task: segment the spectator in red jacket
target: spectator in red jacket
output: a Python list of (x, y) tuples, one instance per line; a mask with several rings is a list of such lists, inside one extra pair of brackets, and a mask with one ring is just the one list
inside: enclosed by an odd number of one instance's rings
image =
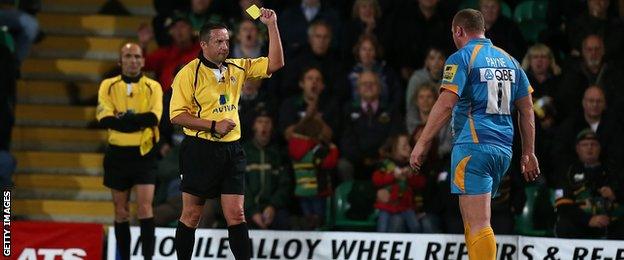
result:
[(414, 209), (413, 194), (413, 189), (423, 189), (425, 185), (425, 176), (421, 175), (413, 174), (409, 166), (409, 160), (411, 147), (409, 144), (409, 136), (405, 134), (390, 136), (380, 150), (380, 152), (385, 159), (374, 173), (372, 179), (377, 190), (377, 201), (374, 206), (380, 211), (377, 228), (377, 232), (400, 232), (405, 229), (402, 227), (406, 225), (408, 232), (413, 233), (421, 231)]
[(292, 160), (295, 177), (295, 195), (299, 200), (306, 224), (306, 229), (314, 229), (320, 226), (325, 214), (325, 205), (326, 197), (332, 195), (332, 186), (331, 181), (339, 156), (337, 147), (331, 141), (331, 135), (321, 129), (328, 127), (318, 114), (308, 114), (298, 123), (294, 127), (294, 132), (288, 140), (288, 144), (289, 156)]

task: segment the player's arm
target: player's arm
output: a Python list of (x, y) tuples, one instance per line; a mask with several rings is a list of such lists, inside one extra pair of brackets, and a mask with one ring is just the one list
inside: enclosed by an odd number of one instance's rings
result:
[(518, 109), (519, 131), (521, 136), (522, 144), (521, 170), (526, 180), (529, 181), (535, 180), (540, 172), (537, 158), (534, 151), (535, 135), (535, 124), (533, 107), (531, 94), (515, 100), (515, 105)]
[(450, 91), (443, 90), (433, 107), (428, 118), (429, 118), (423, 131), (416, 145), (416, 146), (420, 145), (428, 147), (439, 132), (448, 122), (451, 116), (452, 110), (458, 99), (458, 96)]
[(441, 93), (431, 111), (424, 129), (412, 152), (410, 159), (410, 165), (412, 169), (417, 172), (424, 161), (431, 143), (442, 127), (446, 125), (451, 117), (452, 109), (462, 95), (465, 84), (466, 85), (468, 62), (465, 54), (458, 52), (448, 58), (445, 65), (441, 86)]
[(171, 123), (182, 126), (189, 129), (201, 131), (210, 131), (214, 123), (215, 131), (220, 134), (226, 134), (234, 128), (235, 124), (231, 119), (227, 119), (216, 122), (210, 120), (202, 119), (190, 113), (193, 102), (193, 83), (192, 78), (187, 71), (183, 69), (176, 76), (172, 85), (172, 95), (170, 105), (170, 113)]
[(270, 75), (275, 72), (281, 68), (285, 65), (282, 45), (277, 24), (277, 15), (273, 10), (269, 9), (261, 8), (261, 14), (260, 19), (263, 23), (267, 25), (269, 38), (269, 49), (268, 56), (269, 62), (266, 73)]

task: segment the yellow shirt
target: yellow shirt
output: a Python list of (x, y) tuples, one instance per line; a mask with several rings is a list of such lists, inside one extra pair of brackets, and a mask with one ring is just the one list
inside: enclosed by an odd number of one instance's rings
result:
[(186, 112), (193, 116), (203, 119), (214, 121), (218, 121), (228, 118), (236, 122), (236, 127), (226, 135), (220, 138), (212, 136), (210, 131), (200, 131), (184, 128), (184, 134), (213, 141), (226, 142), (237, 141), (241, 136), (241, 129), (238, 108), (242, 87), (247, 79), (257, 79), (270, 77), (267, 73), (269, 59), (265, 57), (253, 59), (228, 59), (219, 67), (206, 60), (201, 53), (198, 58), (190, 62), (178, 72), (172, 84), (173, 91), (170, 106), (170, 118), (174, 118), (180, 114)]
[[(98, 96), (98, 104), (96, 113), (96, 117), (98, 121), (105, 117), (112, 116), (131, 111), (136, 114), (150, 112), (154, 113), (159, 121), (162, 114), (162, 89), (159, 83), (145, 76), (141, 77), (138, 82), (128, 84), (122, 80), (121, 75), (103, 80), (99, 87)], [(128, 133), (121, 132), (109, 129), (108, 142), (113, 145), (122, 146), (141, 146), (141, 151), (143, 155), (145, 149), (149, 150), (159, 138), (158, 127), (148, 127), (136, 132)]]

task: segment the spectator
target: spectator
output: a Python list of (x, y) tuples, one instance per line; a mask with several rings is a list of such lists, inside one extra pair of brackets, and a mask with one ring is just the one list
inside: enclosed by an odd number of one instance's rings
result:
[[(438, 97), (438, 85), (431, 82), (426, 82), (416, 88), (416, 93), (413, 93), (412, 100), (409, 102), (415, 105), (412, 110), (416, 114), (408, 115), (406, 119), (407, 130), (413, 133), (418, 125), (426, 123), (434, 104)], [(452, 147), (452, 136), (450, 126), (448, 123), (438, 135), (439, 145), (437, 152), (438, 158), (443, 158), (449, 155)]]
[[(145, 61), (145, 70), (154, 72), (165, 93), (171, 91), (171, 84), (178, 70), (192, 60), (196, 58), (200, 50), (199, 43), (194, 36), (190, 21), (188, 18), (180, 14), (177, 14), (167, 19), (166, 28), (173, 40), (172, 46), (160, 47), (147, 55)], [(138, 36), (142, 50), (147, 50), (148, 45), (154, 36), (152, 30), (145, 26), (143, 26), (139, 29)]]
[[(160, 47), (147, 55), (145, 59), (145, 65), (144, 70), (154, 72), (163, 89), (163, 116), (159, 126), (162, 138), (160, 153), (163, 157), (170, 150), (172, 142), (173, 127), (169, 119), (169, 103), (171, 96), (171, 85), (178, 70), (192, 60), (196, 58), (201, 49), (199, 43), (193, 35), (191, 24), (187, 17), (178, 14), (168, 18), (166, 27), (173, 41), (172, 45), (164, 47)], [(139, 29), (138, 36), (140, 44), (144, 51), (147, 50), (147, 46), (154, 36), (150, 28), (143, 26)]]
[(583, 40), (582, 55), (582, 59), (574, 59), (564, 70), (561, 83), (556, 100), (561, 108), (560, 113), (564, 119), (568, 112), (573, 113), (579, 110), (578, 102), (582, 99), (583, 94), (588, 86), (596, 85), (603, 88), (609, 104), (615, 105), (622, 101), (622, 88), (618, 88), (624, 80), (620, 67), (613, 63), (605, 60), (604, 55), (605, 51), (603, 42), (601, 37), (596, 35), (589, 35)]
[(558, 219), (555, 230), (556, 236), (566, 238), (601, 238), (624, 239), (624, 209), (621, 205), (624, 201), (624, 193), (617, 177), (602, 164), (600, 159), (602, 148), (598, 137), (592, 129), (584, 129), (576, 136), (576, 153), (579, 161), (572, 163), (564, 179), (563, 190), (558, 190), (556, 204)]
[(325, 80), (326, 86), (322, 99), (328, 101), (336, 96), (342, 96), (345, 94), (340, 94), (336, 85), (346, 86), (343, 64), (336, 52), (332, 51), (330, 47), (333, 37), (332, 30), (328, 23), (321, 21), (316, 21), (309, 26), (308, 31), (308, 45), (304, 46), (300, 52), (291, 59), (289, 59), (286, 66), (283, 71), (279, 73), (272, 78), (274, 93), (278, 93), (280, 98), (284, 99), (298, 93), (296, 87), (297, 77), (301, 72), (303, 68), (310, 67), (316, 67), (320, 69)]
[[(414, 190), (424, 189), (426, 180), (424, 175), (413, 174), (409, 166), (409, 159), (411, 152), (411, 147), (409, 143), (409, 135), (402, 134), (389, 137), (380, 149), (380, 153), (384, 159), (379, 166), (374, 172), (372, 176), (373, 183), (377, 189), (377, 200), (374, 206), (380, 210), (377, 227), (377, 232), (401, 232), (406, 229), (411, 233), (422, 233), (424, 229), (429, 228), (419, 222), (414, 210)], [(422, 199), (419, 204), (422, 206)]]
[(380, 100), (387, 104), (393, 104), (394, 108), (398, 109), (401, 104), (402, 93), (398, 77), (391, 68), (387, 66), (384, 61), (380, 61), (379, 57), (381, 56), (381, 48), (374, 36), (370, 35), (362, 35), (353, 49), (353, 53), (356, 58), (357, 64), (355, 64), (348, 76), (350, 86), (349, 95), (348, 93), (349, 100), (355, 100), (359, 99), (357, 84), (359, 76), (364, 70), (373, 71), (379, 75), (381, 83), (381, 89)]
[(324, 122), (322, 130), (325, 136), (333, 137), (333, 129), (336, 125), (335, 121), (334, 108), (324, 102), (319, 101), (321, 94), (324, 90), (325, 86), (323, 82), (323, 75), (319, 69), (314, 67), (303, 69), (299, 82), (299, 86), (303, 91), (302, 95), (290, 97), (282, 103), (279, 116), (279, 126), (280, 132), (284, 134), (285, 140), (289, 140), (292, 136), (296, 125), (300, 122), (307, 116), (313, 116), (318, 117)]
[(538, 158), (543, 158), (540, 164), (540, 169), (542, 174), (546, 180), (547, 187), (554, 188), (558, 182), (555, 167), (556, 158), (551, 157), (553, 149), (555, 149), (557, 136), (558, 135), (556, 122), (557, 112), (552, 96), (544, 96), (535, 100), (534, 104), (535, 120), (536, 124), (535, 145), (536, 154)]
[(377, 0), (354, 0), (351, 19), (345, 24), (345, 39), (342, 41), (343, 57), (351, 57), (353, 47), (361, 36), (366, 34), (375, 36), (379, 40), (384, 39), (382, 34), (384, 26), (382, 18), (381, 8)]
[(505, 50), (516, 59), (519, 60), (523, 57), (526, 50), (526, 43), (518, 26), (510, 19), (501, 15), (500, 14), (500, 0), (480, 0), (479, 3), (480, 10), (483, 14), (484, 19), (486, 26), (486, 32), (485, 36), (491, 40), (493, 44), (500, 47)]
[(621, 46), (624, 45), (624, 26), (621, 20), (614, 16), (608, 14), (610, 0), (587, 0), (587, 11), (576, 17), (567, 28), (568, 29), (569, 45), (572, 46), (572, 53), (577, 55), (582, 47), (582, 41), (587, 35), (594, 34), (601, 36), (604, 41), (607, 57), (622, 57)]
[(561, 69), (557, 64), (554, 55), (548, 46), (538, 43), (529, 48), (522, 61), (522, 67), (525, 71), (534, 90), (531, 96), (535, 99), (538, 99), (544, 96), (555, 97), (557, 93), (557, 88), (559, 84), (559, 77), (561, 74)]
[(324, 121), (317, 115), (312, 114), (308, 114), (298, 123), (294, 126), (293, 133), (288, 140), (288, 147), (289, 155), (292, 161), (295, 175), (295, 196), (299, 198), (299, 202), (305, 219), (305, 230), (316, 229), (322, 225), (325, 214), (325, 205), (326, 197), (331, 195), (332, 191), (332, 183), (333, 173), (336, 167), (339, 155), (337, 147), (331, 141), (331, 137), (324, 129), (328, 127)]
[(562, 55), (570, 53), (570, 47), (568, 44), (568, 39), (566, 29), (571, 26), (571, 22), (579, 16), (585, 10), (586, 4), (586, 0), (550, 0), (548, 4), (545, 17), (547, 25), (547, 29), (540, 36), (540, 41), (552, 47), (558, 61), (561, 61)]
[[(395, 39), (390, 42), (391, 45), (385, 47), (390, 51), (388, 60), (395, 66), (399, 66), (401, 77), (405, 80), (409, 79), (414, 69), (421, 66), (420, 62), (424, 60), (427, 54), (425, 51), (431, 48), (437, 48), (441, 49), (446, 53), (452, 53), (455, 49), (451, 36), (448, 32), (450, 25), (451, 17), (448, 11), (441, 7), (438, 0), (420, 0), (416, 1), (406, 1), (404, 6), (398, 10), (392, 25), (392, 35)], [(408, 31), (402, 28), (410, 28)]]
[[(241, 138), (246, 139), (253, 137), (252, 127), (254, 124), (255, 117), (259, 112), (264, 111), (269, 115), (273, 115), (277, 112), (276, 110), (277, 106), (275, 100), (268, 92), (261, 89), (262, 80), (247, 80), (243, 86), (238, 106), (242, 129), (243, 133)], [(272, 131), (273, 135), (274, 131)]]
[(600, 143), (603, 157), (601, 161), (605, 162), (605, 167), (612, 169), (622, 169), (614, 166), (622, 163), (620, 159), (622, 155), (619, 136), (622, 132), (620, 127), (612, 117), (604, 112), (607, 104), (603, 90), (599, 87), (595, 86), (591, 86), (586, 90), (582, 100), (583, 113), (579, 115), (573, 114), (561, 124), (555, 141), (555, 148), (552, 155), (558, 165), (556, 164), (558, 176), (563, 176), (567, 173), (568, 167), (574, 159), (574, 135), (584, 129), (588, 128), (595, 132)]
[(406, 105), (406, 115), (408, 131), (411, 134), (418, 123), (415, 119), (415, 116), (418, 112), (413, 101), (414, 93), (418, 87), (428, 82), (439, 83), (442, 77), (442, 71), (445, 61), (445, 56), (441, 50), (436, 48), (431, 48), (427, 51), (427, 55), (424, 61), (424, 66), (419, 70), (414, 71), (414, 72), (409, 79), (406, 91), (405, 99)]
[(222, 4), (227, 1), (209, 0), (191, 0), (186, 2), (182, 1), (160, 1), (156, 0), (155, 5), (159, 14), (153, 19), (152, 24), (154, 31), (156, 40), (159, 46), (167, 46), (173, 43), (172, 38), (167, 34), (168, 20), (170, 16), (181, 16), (187, 19), (192, 28), (194, 36), (198, 36), (202, 26), (207, 23), (222, 23), (228, 20), (225, 15), (227, 7)]
[[(284, 42), (284, 50), (287, 57), (291, 56), (304, 46), (309, 35), (309, 27), (314, 23), (319, 21), (323, 21), (328, 24), (327, 28), (332, 28), (339, 36), (340, 28), (340, 21), (337, 12), (328, 6), (320, 0), (301, 0), (299, 5), (294, 5), (284, 10), (279, 21), (280, 25), (282, 38)], [(336, 45), (338, 41), (333, 44)]]
[[(450, 156), (446, 158), (440, 158), (438, 155), (438, 139), (437, 137), (432, 140), (431, 147), (426, 155), (427, 159), (421, 167), (421, 174), (425, 177), (427, 186), (415, 193), (414, 200), (414, 209), (417, 213), (417, 217), (423, 228), (422, 232), (427, 233), (442, 233), (442, 226), (451, 226), (456, 224), (459, 227), (463, 226), (459, 210), (457, 199), (451, 201), (450, 186), (450, 182), (444, 182), (446, 178), (446, 173), (442, 170), (450, 166)], [(424, 130), (425, 124), (420, 124), (415, 129), (411, 135), (410, 144), (413, 147)], [(441, 219), (450, 208), (456, 209), (455, 222), (450, 218), (446, 219), (445, 223), (441, 223)], [(448, 203), (454, 202), (454, 205)], [(448, 223), (450, 221), (455, 223)]]
[(18, 9), (13, 4), (17, 1), (12, 1), (8, 5), (3, 1), (0, 6), (0, 26), (7, 26), (9, 30), (12, 34), (15, 40), (15, 47), (16, 63), (19, 69), (22, 62), (25, 60), (29, 53), (32, 45), (36, 39), (39, 31), (39, 25), (37, 19), (32, 15)]
[(270, 144), (273, 130), (272, 118), (265, 112), (259, 112), (253, 124), (253, 139), (245, 143), (243, 147), (247, 157), (247, 168), (245, 176), (245, 212), (248, 223), (252, 223), (252, 227), (263, 229), (288, 229), (288, 222), (289, 214), (287, 208), (291, 190), (291, 179), (288, 172), (284, 168), (280, 153), (278, 149)]
[(232, 50), (231, 58), (256, 58), (260, 56), (267, 51), (264, 50), (264, 43), (259, 35), (259, 31), (257, 25), (253, 21), (245, 19), (239, 23), (235, 39), (235, 44)]
[(378, 151), (383, 143), (393, 131), (400, 131), (405, 128), (401, 126), (401, 118), (397, 111), (390, 109), (389, 105), (381, 102), (380, 97), (380, 88), (381, 83), (377, 74), (370, 71), (363, 71), (358, 80), (358, 90), (360, 99), (347, 104), (344, 108), (344, 118), (345, 130), (340, 142), (340, 146), (343, 156), (339, 164), (340, 178), (344, 180), (349, 179), (361, 179), (370, 180), (370, 175), (374, 171), (374, 167), (379, 160)]

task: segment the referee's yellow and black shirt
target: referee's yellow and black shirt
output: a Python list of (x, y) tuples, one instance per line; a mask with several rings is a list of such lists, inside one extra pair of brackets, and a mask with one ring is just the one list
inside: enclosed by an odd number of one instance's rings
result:
[[(115, 77), (105, 79), (101, 82), (98, 93), (98, 104), (96, 112), (96, 119), (100, 122), (103, 118), (110, 117), (116, 117), (121, 113), (130, 113), (138, 114), (152, 112), (159, 122), (162, 114), (162, 98), (163, 94), (162, 89), (159, 83), (143, 75), (135, 78), (130, 78), (120, 75)], [(146, 149), (150, 149), (158, 140), (159, 136), (157, 124), (156, 126), (143, 128), (141, 130), (129, 133), (117, 131), (109, 128), (108, 133), (108, 140), (109, 144), (119, 146), (141, 146), (142, 154)]]
[(177, 73), (172, 85), (173, 90), (170, 105), (170, 118), (173, 118), (185, 112), (202, 119), (214, 121), (220, 121), (228, 118), (236, 122), (236, 127), (226, 135), (219, 138), (211, 135), (210, 131), (201, 131), (184, 128), (184, 134), (194, 136), (212, 141), (229, 142), (238, 140), (241, 136), (241, 129), (238, 108), (238, 104), (242, 88), (246, 79), (257, 79), (271, 77), (267, 73), (269, 59), (265, 57), (251, 59), (227, 59), (219, 67), (206, 59), (200, 51), (198, 58), (190, 62)]

